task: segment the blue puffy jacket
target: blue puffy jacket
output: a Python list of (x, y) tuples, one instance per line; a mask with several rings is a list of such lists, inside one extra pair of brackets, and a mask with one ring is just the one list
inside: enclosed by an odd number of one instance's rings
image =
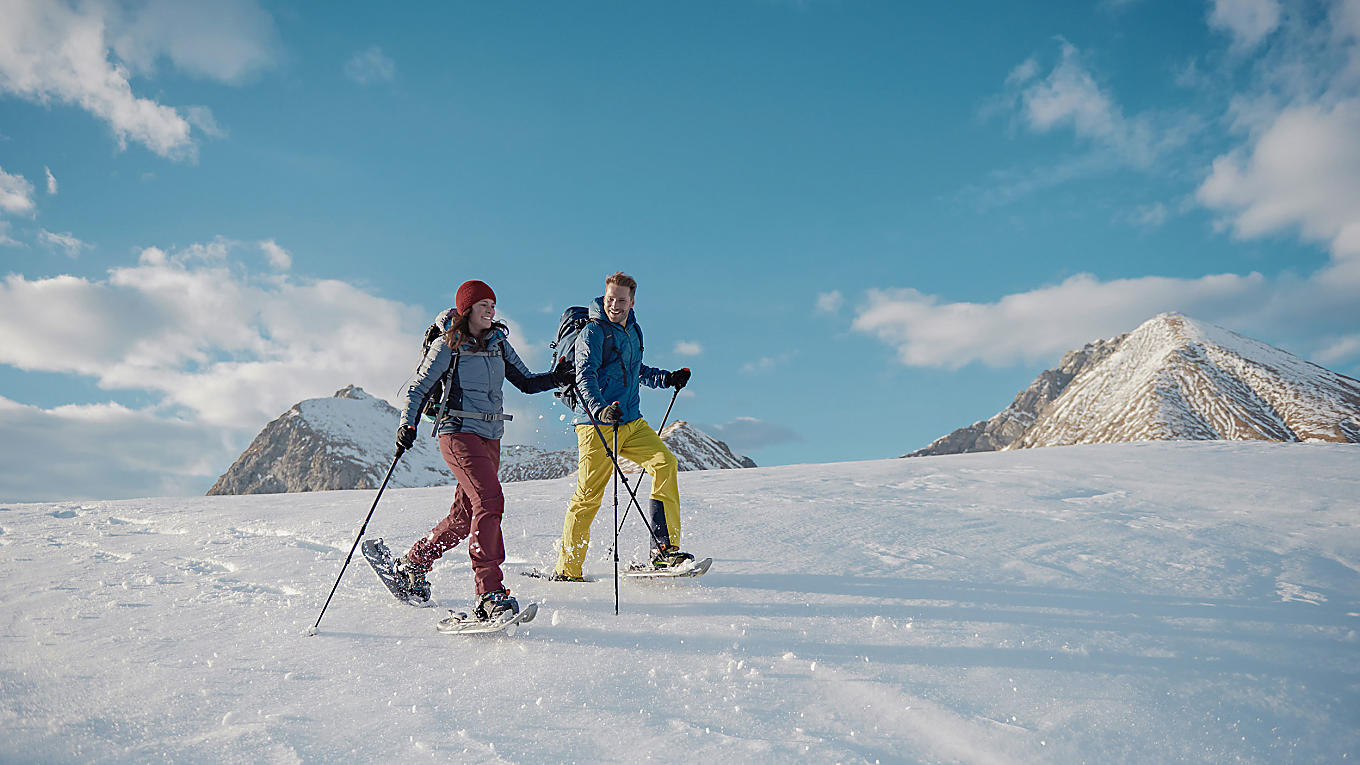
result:
[[(653, 388), (664, 388), (668, 371), (642, 364), (641, 330), (631, 310), (624, 327), (609, 320), (604, 311), (602, 296), (587, 307), (591, 321), (584, 326), (575, 341), (574, 358), (577, 375), (577, 387), (586, 412), (575, 417), (574, 424), (590, 424), (590, 415), (598, 416), (600, 409), (615, 401), (619, 401), (623, 423), (641, 418), (639, 384), (645, 384)], [(610, 343), (605, 343), (606, 333), (610, 334)]]
[[(526, 367), (501, 330), (492, 328), (486, 336), (486, 351), (472, 353), (470, 340), (461, 347), (457, 365), (452, 370), (446, 409), (494, 415), (503, 415), (503, 383), (507, 379), (524, 393), (537, 393), (555, 388), (551, 373), (534, 374)], [(453, 355), (442, 334), (431, 343), (406, 393), (401, 423), (408, 426), (417, 426), (422, 405), (436, 381), (450, 371)], [(500, 439), (504, 432), (503, 420), (487, 420), (446, 415), (435, 430), (438, 434), (467, 432), (491, 439)]]

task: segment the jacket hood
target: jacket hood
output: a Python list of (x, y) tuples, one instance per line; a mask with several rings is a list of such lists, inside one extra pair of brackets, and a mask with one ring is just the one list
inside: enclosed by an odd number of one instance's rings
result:
[[(591, 319), (606, 322), (611, 322), (605, 313), (602, 296), (596, 298), (588, 308), (588, 314)], [(636, 321), (634, 312), (631, 308), (628, 317), (625, 323), (625, 327), (634, 325)]]

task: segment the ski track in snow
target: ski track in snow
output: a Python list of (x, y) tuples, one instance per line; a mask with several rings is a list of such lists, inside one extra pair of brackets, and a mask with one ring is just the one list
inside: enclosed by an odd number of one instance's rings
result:
[[(521, 569), (551, 566), (571, 480), (506, 484), (507, 582), (522, 602), (540, 601), (540, 616), (514, 636), (443, 636), (433, 629), (443, 612), (395, 604), (356, 553), (315, 638), (306, 636), (373, 500), (373, 491), (0, 505), (0, 730), (0, 761), (102, 762), (630, 762), (648, 759), (749, 762), (1342, 762), (1360, 755), (1360, 447), (1328, 444), (1144, 443), (681, 474), (686, 548), (718, 561), (700, 580), (621, 582), (621, 615), (614, 616), (608, 501), (596, 521), (586, 584), (553, 583), (519, 576)], [(388, 490), (367, 531), (399, 550), (425, 532), (448, 507), (449, 487)], [(472, 598), (471, 567), (460, 545), (431, 574), (436, 597), (459, 610)], [(632, 509), (620, 543), (624, 561), (644, 553), (646, 535)]]

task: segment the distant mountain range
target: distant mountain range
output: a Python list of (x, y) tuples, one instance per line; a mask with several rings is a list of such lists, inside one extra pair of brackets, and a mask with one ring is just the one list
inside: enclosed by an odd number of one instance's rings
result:
[(1249, 440), (1360, 443), (1360, 381), (1333, 372), (1274, 347), (1177, 313), (1156, 315), (1129, 334), (1094, 342), (1064, 355), (1056, 368), (1045, 371), (1007, 407), (990, 418), (951, 432), (928, 446), (902, 456), (910, 457), (1079, 444), (1155, 440)]
[[(352, 489), (375, 489), (380, 485), (395, 453), (395, 435), (399, 412), (389, 404), (352, 385), (336, 392), (333, 397), (303, 400), (268, 424), (206, 494), (211, 495), (257, 494)], [(727, 445), (684, 421), (675, 421), (660, 434), (676, 456), (682, 471), (756, 466), (749, 458), (734, 455)], [(500, 477), (503, 482), (556, 478), (571, 474), (577, 467), (577, 450), (547, 450), (529, 445), (502, 444)], [(402, 488), (448, 485), (454, 480), (439, 452), (437, 440), (426, 437), (431, 425), (423, 421), (414, 447), (403, 454), (388, 486)], [(638, 466), (624, 460), (625, 471)]]

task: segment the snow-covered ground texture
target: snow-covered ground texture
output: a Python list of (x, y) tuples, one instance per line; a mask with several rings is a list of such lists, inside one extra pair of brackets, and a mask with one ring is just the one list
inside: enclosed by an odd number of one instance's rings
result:
[(1042, 446), (1172, 439), (1360, 442), (1360, 382), (1330, 371), (1271, 346), (1181, 314), (1167, 313), (1150, 319), (1124, 338), (1115, 352), (1079, 373), (1056, 399), (1044, 409), (1021, 437), (1004, 447), (1011, 449)]
[[(515, 636), (452, 636), (434, 631), (443, 610), (417, 610), (394, 602), (359, 558), (352, 562), (316, 636), (306, 637), (374, 496), (372, 491), (9, 505), (0, 507), (0, 759), (7, 762), (900, 762), (1345, 762), (1360, 754), (1360, 446), (1330, 444), (1160, 442), (682, 474), (686, 548), (718, 560), (703, 579), (620, 583), (621, 614), (615, 617), (608, 503), (597, 520), (585, 585), (520, 577), (532, 566), (550, 566), (571, 482), (565, 479), (507, 484), (507, 581), (521, 601), (543, 604), (537, 620)], [(452, 492), (441, 487), (388, 490), (368, 529), (398, 550), (411, 543), (443, 514)], [(459, 547), (431, 573), (436, 598), (463, 609), (472, 594), (469, 562)], [(645, 535), (633, 511), (620, 544), (625, 561), (643, 552)]]

